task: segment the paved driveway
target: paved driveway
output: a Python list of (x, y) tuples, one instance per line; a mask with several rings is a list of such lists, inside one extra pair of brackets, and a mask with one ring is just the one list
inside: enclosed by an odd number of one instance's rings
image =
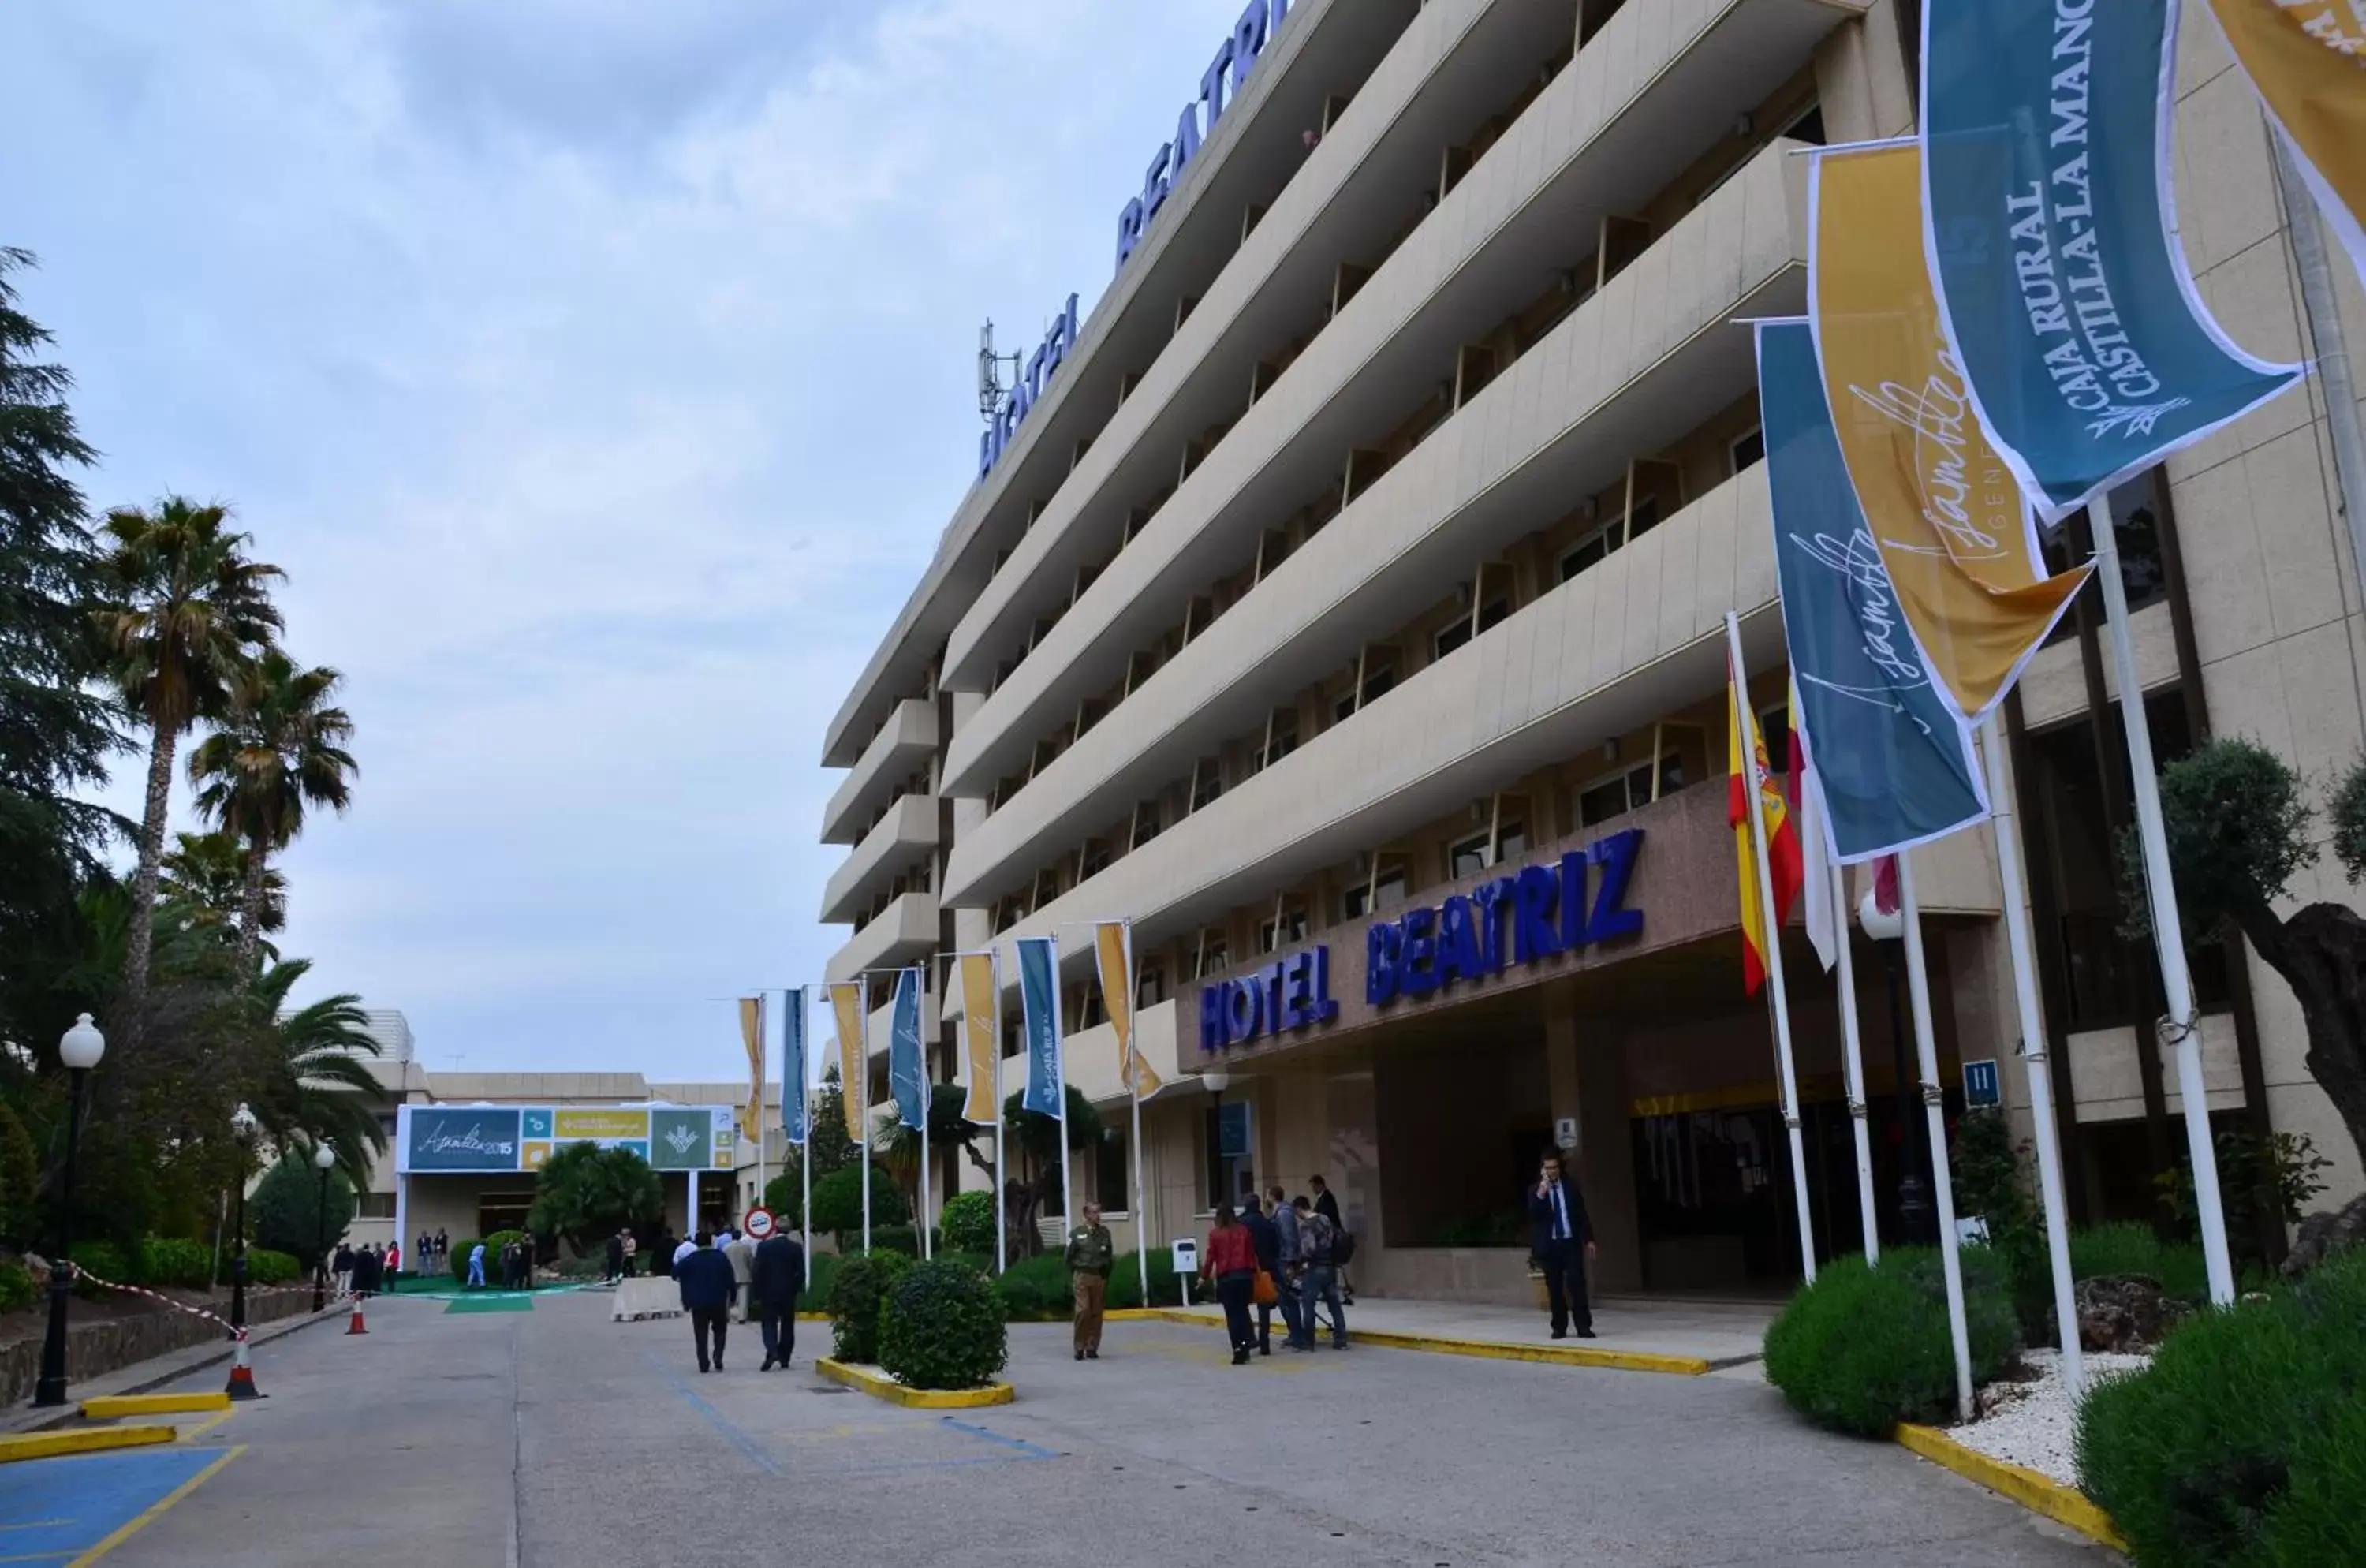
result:
[(319, 1330), (288, 1338), (256, 1367), (266, 1399), (207, 1437), (246, 1450), (109, 1555), (107, 1568), (315, 1568), (321, 1561), (418, 1561), (475, 1568), (790, 1562), (851, 1568), (930, 1561), (1095, 1567), (1161, 1561), (1313, 1564), (2101, 1563), (2116, 1559), (1895, 1448), (1808, 1432), (1751, 1375), (1699, 1378), (1544, 1367), (1366, 1348), (1230, 1365), (1218, 1335), (1179, 1324), (1113, 1323), (1101, 1361), (1075, 1363), (1062, 1325), (1012, 1329), (1016, 1404), (952, 1416), (898, 1409), (817, 1382), (808, 1366), (827, 1330), (806, 1325), (794, 1371), (759, 1375), (753, 1332), (735, 1327), (727, 1373), (699, 1376), (683, 1323), (611, 1324), (602, 1295), (541, 1297), (531, 1312), (456, 1316), (429, 1302), (381, 1303), (364, 1338)]

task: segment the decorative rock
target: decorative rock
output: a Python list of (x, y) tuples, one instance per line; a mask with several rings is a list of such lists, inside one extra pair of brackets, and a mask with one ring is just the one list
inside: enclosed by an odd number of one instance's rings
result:
[(2177, 1303), (2164, 1300), (2159, 1281), (2142, 1275), (2102, 1276), (2077, 1281), (2073, 1292), (2082, 1348), (2092, 1351), (2128, 1353), (2143, 1350), (2158, 1344), (2166, 1327), (2180, 1314)]
[(2297, 1279), (2324, 1260), (2327, 1255), (2347, 1247), (2366, 1245), (2366, 1195), (2361, 1195), (2340, 1209), (2311, 1214), (2302, 1221), (2293, 1245), (2281, 1270), (2287, 1279)]

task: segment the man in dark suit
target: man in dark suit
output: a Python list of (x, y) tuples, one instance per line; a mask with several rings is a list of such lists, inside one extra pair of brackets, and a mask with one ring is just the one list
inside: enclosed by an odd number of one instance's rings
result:
[(737, 1280), (727, 1257), (711, 1247), (706, 1232), (696, 1234), (696, 1250), (687, 1254), (673, 1271), (682, 1306), (692, 1319), (700, 1372), (710, 1371), (709, 1342), (712, 1337), (712, 1370), (721, 1371), (730, 1306), (737, 1293)]
[(1539, 1179), (1527, 1196), (1532, 1256), (1543, 1269), (1550, 1308), (1551, 1338), (1565, 1338), (1573, 1318), (1577, 1337), (1595, 1338), (1587, 1297), (1586, 1263), (1594, 1258), (1596, 1250), (1579, 1186), (1573, 1175), (1565, 1172), (1559, 1154), (1547, 1154), (1540, 1163)]
[(756, 1247), (750, 1265), (750, 1292), (759, 1313), (765, 1357), (760, 1371), (770, 1371), (776, 1365), (787, 1367), (793, 1356), (797, 1300), (805, 1285), (806, 1257), (800, 1241), (778, 1232)]

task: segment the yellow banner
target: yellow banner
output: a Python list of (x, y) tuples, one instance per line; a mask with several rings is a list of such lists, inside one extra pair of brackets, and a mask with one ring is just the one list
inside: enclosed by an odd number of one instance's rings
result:
[(963, 1029), (967, 1071), (967, 1095), (963, 1119), (975, 1125), (994, 1125), (1000, 1118), (996, 1094), (1000, 1050), (997, 994), (994, 961), (991, 953), (965, 953), (958, 957), (963, 1012)]
[(864, 1142), (862, 1101), (866, 1072), (864, 1045), (865, 1009), (862, 982), (840, 982), (828, 987), (838, 1040), (840, 1087), (844, 1122), (848, 1136), (859, 1145)]
[(1127, 1083), (1137, 1100), (1146, 1100), (1163, 1087), (1163, 1081), (1138, 1051), (1134, 1038), (1133, 998), (1129, 929), (1126, 922), (1098, 922), (1095, 928), (1096, 954), (1103, 1002), (1115, 1035), (1121, 1080)]
[(761, 996), (739, 998), (740, 1023), (750, 1072), (749, 1099), (738, 1113), (738, 1122), (741, 1134), (751, 1142), (760, 1142), (765, 1092), (765, 1055), (762, 1000)]
[(649, 1135), (648, 1112), (638, 1110), (557, 1109), (554, 1113), (556, 1142), (648, 1139)]
[(1923, 244), (1919, 147), (1908, 144), (1817, 156), (1810, 288), (1816, 342), (1828, 400), (1852, 481), (1906, 616), (1942, 685), (1967, 721), (1976, 722), (2000, 701), (2092, 570), (2088, 565), (2049, 579), (2026, 501), (1973, 410), (1965, 369), (1944, 333)]
[(2362, 276), (2366, 279), (2366, 10), (2354, 0), (2212, 0), (2212, 7), (2245, 73), (2295, 150), (2315, 197)]

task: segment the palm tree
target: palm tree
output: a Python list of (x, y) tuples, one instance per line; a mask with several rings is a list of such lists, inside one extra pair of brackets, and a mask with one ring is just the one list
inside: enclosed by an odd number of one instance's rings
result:
[(344, 746), (354, 728), (344, 709), (328, 704), (343, 678), (331, 668), (300, 669), (281, 649), (265, 649), (235, 683), (222, 724), (193, 750), (188, 766), (200, 812), (245, 841), (245, 879), (238, 947), (241, 964), (251, 964), (266, 919), (268, 856), (287, 847), (301, 831), (308, 805), (345, 810), (357, 764)]
[(385, 1092), (366, 1062), (381, 1052), (358, 997), (343, 993), (290, 1010), (287, 995), (310, 969), (309, 959), (275, 963), (253, 979), (248, 994), (257, 1025), (257, 1048), (247, 1100), (269, 1140), (278, 1148), (310, 1147), (325, 1139), (336, 1147), (343, 1168), (366, 1190), (369, 1167), (362, 1150), (383, 1151), (389, 1139), (377, 1117), (377, 1103)]
[(105, 571), (112, 603), (97, 614), (116, 683), (127, 706), (151, 727), (152, 745), (125, 973), (127, 989), (135, 999), (146, 990), (152, 942), (152, 915), (158, 886), (173, 760), (179, 738), (198, 720), (223, 713), (237, 677), (254, 651), (266, 645), (283, 623), (269, 597), (268, 582), (284, 575), (277, 568), (247, 557), (248, 536), (229, 530), (227, 508), (174, 496), (149, 511), (122, 507), (110, 512), (104, 527), (110, 549)]
[[(176, 847), (166, 852), (162, 861), (159, 895), (161, 909), (178, 906), (187, 922), (199, 925), (226, 926), (244, 909), (249, 874), (249, 852), (238, 838), (228, 832), (194, 833), (185, 831), (175, 834)], [(284, 930), (287, 889), (284, 876), (274, 867), (264, 871), (265, 896), (259, 929), (267, 935)]]

